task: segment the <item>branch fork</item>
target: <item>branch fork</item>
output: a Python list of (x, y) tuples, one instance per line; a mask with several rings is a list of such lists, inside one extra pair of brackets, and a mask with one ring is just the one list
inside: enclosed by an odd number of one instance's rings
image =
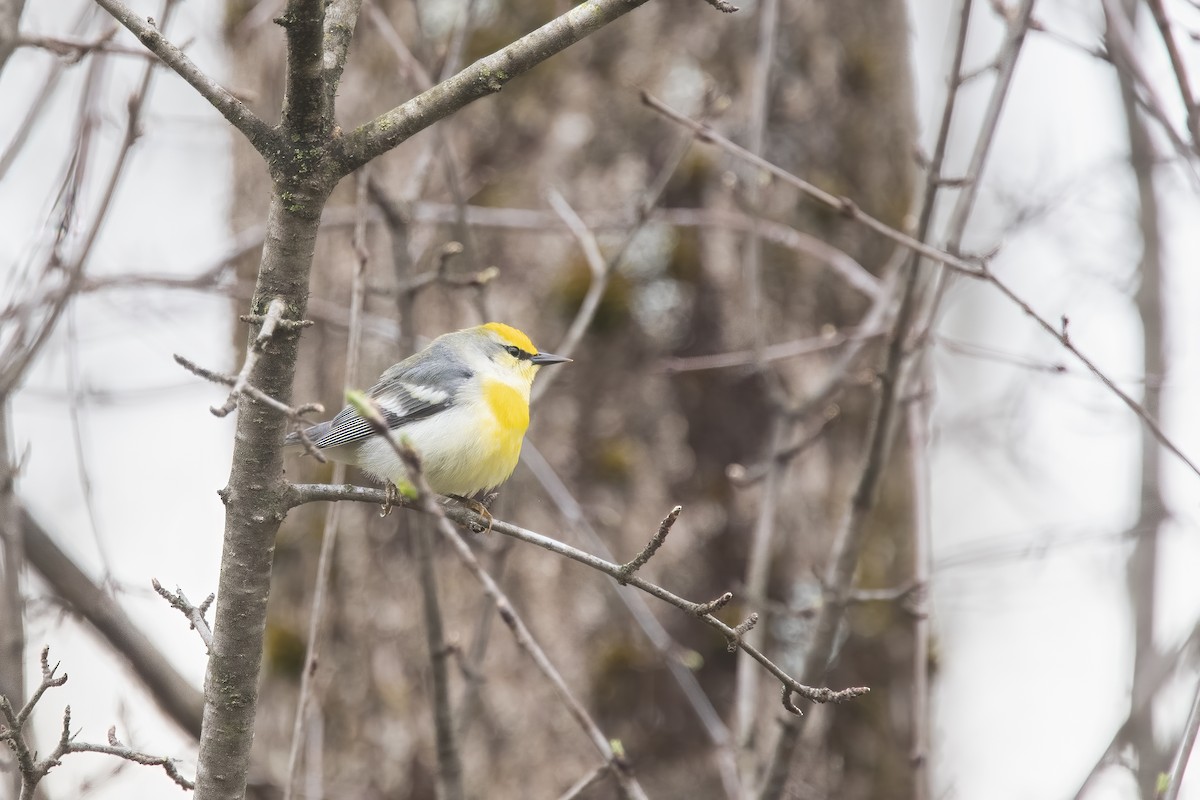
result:
[(175, 783), (187, 790), (194, 789), (194, 784), (179, 772), (174, 759), (150, 755), (132, 750), (117, 739), (115, 725), (108, 730), (107, 744), (79, 742), (71, 731), (71, 706), (65, 706), (60, 736), (54, 749), (44, 758), (38, 759), (36, 750), (31, 748), (26, 738), (24, 727), (35, 707), (49, 689), (60, 687), (67, 682), (68, 674), (56, 675), (60, 663), (49, 665), (49, 646), (42, 648), (40, 656), (42, 679), (28, 701), (19, 711), (15, 710), (7, 697), (0, 694), (0, 741), (6, 742), (14, 754), (21, 781), (20, 800), (33, 800), (42, 779), (55, 767), (61, 765), (63, 757), (69, 753), (88, 752), (112, 755), (136, 763), (149, 766), (160, 766)]

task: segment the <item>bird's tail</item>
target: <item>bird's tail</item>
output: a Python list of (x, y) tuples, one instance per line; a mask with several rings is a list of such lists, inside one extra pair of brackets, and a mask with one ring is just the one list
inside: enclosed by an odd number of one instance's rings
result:
[[(327, 421), (307, 428), (304, 432), (308, 439), (313, 442), (317, 442), (327, 434), (331, 425), (331, 421)], [(288, 434), (285, 440), (285, 446), (299, 445), (303, 442), (299, 432), (293, 432)]]

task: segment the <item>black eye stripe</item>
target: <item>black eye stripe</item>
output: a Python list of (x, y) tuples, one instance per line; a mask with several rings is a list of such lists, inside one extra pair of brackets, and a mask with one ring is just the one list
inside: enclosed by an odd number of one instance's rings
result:
[(533, 358), (533, 354), (529, 353), (514, 345), (504, 346), (505, 351), (512, 356), (521, 360), (529, 360)]

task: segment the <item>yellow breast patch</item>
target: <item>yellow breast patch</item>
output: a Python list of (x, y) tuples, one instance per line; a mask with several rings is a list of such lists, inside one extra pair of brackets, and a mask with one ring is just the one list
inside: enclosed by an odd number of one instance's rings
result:
[(529, 422), (529, 409), (527, 399), (516, 389), (505, 383), (497, 381), (485, 381), (483, 389), (484, 397), (502, 432), (506, 434), (515, 434), (519, 439), (527, 430)]

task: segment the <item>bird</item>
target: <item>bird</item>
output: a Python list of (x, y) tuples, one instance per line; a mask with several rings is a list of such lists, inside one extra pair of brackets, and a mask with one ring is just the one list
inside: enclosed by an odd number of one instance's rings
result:
[[(430, 489), (437, 494), (465, 499), (496, 488), (511, 476), (517, 464), (528, 424), (531, 383), (541, 367), (568, 362), (572, 359), (539, 351), (526, 334), (506, 323), (490, 322), (441, 335), (420, 351), (385, 370), (366, 395), (377, 404), (389, 429), (396, 435), (405, 435), (421, 459), (421, 469)], [(298, 445), (306, 439), (326, 457), (357, 467), (389, 486), (405, 486), (410, 476), (394, 448), (350, 405), (329, 420), (288, 435), (285, 444)]]

